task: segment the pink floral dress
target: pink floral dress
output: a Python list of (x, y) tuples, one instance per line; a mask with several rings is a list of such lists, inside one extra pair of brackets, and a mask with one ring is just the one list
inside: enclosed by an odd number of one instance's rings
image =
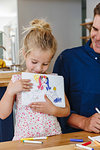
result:
[[(61, 134), (61, 129), (56, 117), (46, 114), (35, 112), (32, 111), (30, 107), (26, 106), (23, 106), (21, 102), (21, 93), (18, 93), (16, 99), (16, 120), (14, 136), (13, 140), (18, 140), (22, 138), (29, 137), (34, 137), (49, 136), (54, 135)], [(21, 75), (13, 75), (12, 77), (12, 81), (15, 82), (17, 80), (21, 79)]]

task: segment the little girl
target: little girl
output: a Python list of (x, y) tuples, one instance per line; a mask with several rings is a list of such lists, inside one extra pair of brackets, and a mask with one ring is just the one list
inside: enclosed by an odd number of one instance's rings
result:
[[(17, 110), (16, 111), (16, 122), (14, 136), (13, 140), (18, 140), (22, 138), (29, 137), (34, 137), (47, 136), (61, 134), (61, 129), (56, 117), (60, 117), (67, 116), (69, 115), (70, 109), (68, 101), (65, 95), (66, 104), (66, 108), (61, 108), (56, 106), (48, 99), (46, 95), (45, 94), (45, 98), (46, 102), (39, 102), (33, 103), (28, 106), (23, 106), (21, 100), (21, 92), (23, 91), (27, 91), (27, 92), (31, 90), (32, 86), (34, 87), (30, 81), (30, 80), (21, 78), (21, 75), (13, 75), (12, 79), (11, 80), (3, 97), (0, 102), (0, 118), (4, 119), (8, 117), (12, 111), (14, 102), (16, 98), (16, 106)], [(44, 20), (40, 19), (36, 19), (31, 22), (31, 24), (26, 30), (27, 33), (24, 39), (22, 50), (25, 62), (26, 68), (26, 72), (34, 73), (38, 73), (45, 74), (47, 70), (52, 59), (56, 51), (57, 47), (56, 41), (51, 31), (50, 25)]]

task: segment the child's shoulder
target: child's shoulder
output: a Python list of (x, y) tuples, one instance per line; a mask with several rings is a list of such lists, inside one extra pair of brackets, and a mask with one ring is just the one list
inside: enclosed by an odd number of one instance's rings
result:
[(14, 74), (13, 76), (12, 74), (12, 79), (10, 79), (14, 82), (17, 80), (22, 79), (21, 74)]

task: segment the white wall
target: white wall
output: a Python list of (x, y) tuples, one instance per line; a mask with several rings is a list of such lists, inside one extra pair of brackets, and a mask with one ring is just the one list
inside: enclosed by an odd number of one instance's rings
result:
[(10, 1), (6, 0), (0, 0), (0, 30), (3, 30), (3, 26), (6, 25), (11, 25), (16, 24), (16, 20), (17, 10), (17, 5), (16, 7), (17, 0), (8, 0)]
[(100, 0), (86, 0), (86, 14), (87, 18), (89, 18), (93, 19), (93, 12), (95, 7), (99, 2), (100, 4)]
[(22, 34), (22, 26), (27, 26), (29, 22), (35, 18), (47, 18), (47, 21), (50, 22), (53, 28), (53, 32), (58, 42), (58, 50), (51, 64), (49, 71), (52, 71), (53, 66), (54, 62), (58, 55), (63, 50), (67, 48), (71, 48), (72, 47), (81, 45), (81, 39), (80, 41), (81, 33), (81, 25), (80, 27), (81, 19), (81, 1), (79, 0), (18, 0), (18, 15), (19, 39), (19, 44), (21, 47), (21, 41), (22, 37), (21, 32)]

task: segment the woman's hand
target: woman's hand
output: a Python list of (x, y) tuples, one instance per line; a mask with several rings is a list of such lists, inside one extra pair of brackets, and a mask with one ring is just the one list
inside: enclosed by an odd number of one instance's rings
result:
[(18, 93), (19, 92), (26, 91), (30, 91), (30, 89), (31, 89), (33, 84), (29, 82), (31, 81), (28, 79), (22, 79), (15, 81), (14, 84), (11, 80), (7, 88), (7, 92), (12, 95), (14, 95)]

